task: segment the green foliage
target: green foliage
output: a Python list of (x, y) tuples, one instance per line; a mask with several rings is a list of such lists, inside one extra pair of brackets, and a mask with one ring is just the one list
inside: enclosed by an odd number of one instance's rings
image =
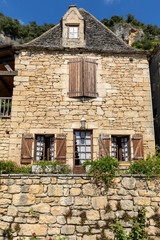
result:
[(117, 240), (147, 240), (147, 234), (145, 232), (145, 224), (146, 218), (145, 213), (146, 215), (146, 210), (143, 206), (138, 212), (138, 214), (137, 218), (133, 219), (133, 223), (132, 228), (128, 236), (127, 235), (117, 218), (115, 220), (114, 225), (113, 223), (112, 228), (114, 232), (115, 236)]
[(155, 153), (156, 154), (151, 155), (149, 154), (145, 160), (132, 161), (127, 172), (127, 173), (132, 174), (143, 174), (147, 176), (148, 178), (151, 175), (160, 175), (160, 151), (159, 147), (157, 147)]
[(124, 230), (117, 218), (116, 217), (114, 224), (113, 223), (112, 228), (114, 232), (115, 236), (117, 240), (127, 240), (126, 232)]
[(39, 36), (43, 33), (48, 30), (54, 26), (54, 24), (49, 24), (45, 23), (42, 25), (38, 26), (36, 22), (37, 21), (33, 21), (29, 23), (31, 24), (23, 25), (21, 24), (18, 19), (13, 19), (10, 17), (4, 16), (3, 13), (0, 12), (0, 32), (3, 32), (4, 34), (12, 36), (14, 39), (17, 38), (21, 39), (23, 43), (24, 42), (27, 42)]
[(33, 210), (33, 209), (32, 207), (29, 211), (29, 214), (33, 216), (34, 217), (39, 218), (39, 213)]
[(56, 161), (52, 162), (48, 161), (39, 161), (33, 165), (37, 165), (41, 167), (43, 173), (47, 172), (49, 169), (52, 173), (61, 174), (67, 174), (71, 173), (71, 167), (65, 163), (64, 162)]
[(3, 174), (7, 174), (16, 173), (16, 174), (20, 173), (24, 173), (28, 174), (31, 173), (32, 170), (31, 167), (23, 166), (19, 166), (15, 163), (12, 161), (0, 161), (0, 173)]
[(144, 34), (144, 38), (143, 40), (135, 41), (132, 46), (132, 47), (137, 48), (143, 50), (153, 50), (155, 45), (160, 41), (160, 28), (156, 25), (149, 24), (145, 25), (144, 23), (139, 21), (136, 19), (135, 19), (134, 15), (130, 14), (127, 14), (127, 17), (124, 21), (123, 17), (117, 16), (112, 16), (110, 19), (104, 18), (101, 22), (113, 31), (113, 28), (115, 24), (120, 23), (122, 22), (130, 24), (134, 27), (139, 29), (140, 28), (143, 30)]
[(118, 174), (119, 170), (119, 163), (117, 159), (109, 156), (108, 156), (98, 159), (90, 161), (91, 160), (89, 160), (83, 163), (83, 167), (85, 168), (88, 164), (90, 166), (88, 171), (87, 172), (88, 174), (93, 175), (93, 176), (96, 180), (97, 184), (98, 183), (100, 189), (104, 184), (107, 188), (112, 187), (113, 187), (114, 183), (115, 185), (114, 179), (117, 172)]
[(3, 231), (3, 237), (9, 239), (9, 240), (13, 239), (13, 231), (11, 227), (9, 227)]

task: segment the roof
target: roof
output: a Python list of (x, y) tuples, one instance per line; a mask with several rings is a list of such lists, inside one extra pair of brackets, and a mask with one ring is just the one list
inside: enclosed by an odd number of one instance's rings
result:
[[(84, 50), (101, 51), (105, 51), (126, 52), (131, 53), (135, 52), (139, 53), (145, 52), (136, 49), (129, 46), (119, 38), (109, 29), (88, 12), (81, 8), (79, 11), (83, 18), (84, 18), (85, 24), (85, 37), (86, 43), (85, 47), (83, 47)], [(27, 47), (31, 47), (42, 48), (58, 50), (59, 49), (65, 49), (62, 45), (61, 36), (62, 38), (62, 26), (61, 22), (37, 38), (26, 44), (22, 45), (23, 48)]]

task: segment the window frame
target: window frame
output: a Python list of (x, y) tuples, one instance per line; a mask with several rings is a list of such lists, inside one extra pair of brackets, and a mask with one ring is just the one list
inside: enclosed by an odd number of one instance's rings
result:
[[(34, 147), (35, 145), (34, 152), (34, 157), (35, 161), (39, 161), (43, 160), (44, 161), (48, 161), (53, 162), (55, 159), (54, 155), (55, 147), (55, 135), (53, 134), (36, 134), (35, 137), (35, 142)], [(44, 138), (43, 149), (43, 159), (41, 159), (37, 160), (37, 138), (40, 137), (40, 138), (42, 137)], [(53, 145), (51, 150), (50, 146), (51, 140), (50, 140), (53, 136)], [(53, 154), (53, 160), (52, 158), (50, 159), (49, 160), (50, 154), (50, 150)], [(46, 148), (47, 145), (47, 150)], [(49, 143), (46, 143), (47, 142)], [(41, 148), (41, 145), (40, 146)]]
[[(112, 157), (116, 157), (117, 158), (119, 162), (129, 162), (131, 159), (131, 154), (130, 143), (131, 145), (130, 136), (128, 135), (111, 135), (111, 155)], [(122, 153), (122, 142), (121, 140), (125, 138), (127, 138), (127, 146), (128, 160), (123, 160)], [(115, 138), (116, 140), (116, 156), (113, 155), (112, 152), (113, 154), (112, 149), (112, 138)]]
[[(81, 132), (79, 133), (84, 132), (86, 132), (84, 133), (89, 132), (91, 133), (91, 146), (90, 144), (91, 149), (91, 160), (93, 159), (93, 130), (89, 129), (81, 130), (83, 129), (74, 129), (73, 134), (73, 173), (85, 173), (85, 170), (83, 169), (81, 164), (77, 165), (75, 163), (76, 159), (75, 158), (75, 132)], [(85, 159), (85, 161), (88, 160), (90, 160), (90, 159)], [(86, 147), (86, 144), (85, 145)], [(85, 152), (86, 154), (86, 151)]]
[[(79, 39), (79, 25), (69, 25), (68, 28), (68, 39), (73, 40), (71, 39), (75, 40), (73, 39)], [(70, 32), (71, 34), (70, 29), (72, 28), (74, 29), (72, 30), (77, 29), (77, 32), (73, 31), (73, 35), (75, 33), (77, 33), (77, 37), (72, 37), (74, 38), (70, 37)]]

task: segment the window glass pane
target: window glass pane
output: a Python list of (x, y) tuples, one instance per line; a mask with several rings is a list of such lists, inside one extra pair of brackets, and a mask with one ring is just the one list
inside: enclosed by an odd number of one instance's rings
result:
[(70, 34), (71, 33), (73, 33), (73, 29), (75, 29), (73, 27), (69, 27)]
[(86, 159), (91, 159), (91, 153), (86, 153)]
[(86, 152), (91, 152), (91, 147), (89, 146), (86, 147)]
[(91, 140), (86, 140), (86, 145), (91, 145)]
[(85, 145), (85, 139), (81, 139), (81, 145)]
[(75, 132), (75, 136), (76, 138), (80, 138), (80, 133), (79, 132)]
[(90, 138), (91, 136), (91, 132), (86, 132), (86, 138)]
[(85, 159), (85, 153), (81, 153), (81, 159)]
[(85, 152), (85, 146), (81, 146), (80, 150), (81, 152)]
[(79, 145), (80, 144), (80, 140), (76, 139), (75, 142), (75, 144)]
[(74, 32), (73, 37), (73, 38), (77, 38), (78, 37), (76, 32), (75, 34)]
[(81, 138), (85, 138), (85, 132), (81, 132)]

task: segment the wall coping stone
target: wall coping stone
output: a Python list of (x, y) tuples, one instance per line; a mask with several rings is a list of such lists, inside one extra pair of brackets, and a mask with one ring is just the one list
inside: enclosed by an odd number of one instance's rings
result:
[[(45, 173), (47, 174), (0, 174), (0, 178), (6, 177), (21, 178), (28, 178), (28, 177), (32, 178), (49, 177), (85, 177), (92, 178), (92, 176), (87, 174), (54, 174), (48, 173), (50, 174)], [(136, 174), (116, 174), (116, 177), (128, 177), (143, 178), (147, 178), (147, 176), (143, 174), (144, 175)], [(148, 177), (153, 178), (159, 178), (159, 176), (155, 175), (151, 175)]]

